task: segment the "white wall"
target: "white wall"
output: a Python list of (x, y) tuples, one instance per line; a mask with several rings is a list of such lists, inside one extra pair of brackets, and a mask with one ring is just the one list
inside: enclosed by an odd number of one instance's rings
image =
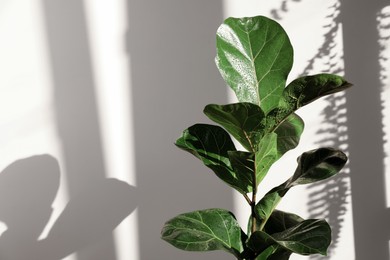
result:
[[(366, 259), (366, 250), (375, 259), (389, 258), (387, 209), (390, 199), (389, 156), (390, 111), (389, 80), (389, 11), (388, 3), (378, 1), (368, 7), (361, 1), (333, 1), (284, 0), (272, 1), (246, 0), (205, 1), (169, 0), (165, 1), (121, 0), (116, 1), (2, 0), (0, 4), (0, 142), (0, 217), (4, 231), (0, 238), (0, 259), (80, 260), (177, 259), (227, 259), (225, 252), (191, 253), (176, 250), (158, 237), (164, 221), (180, 213), (203, 208), (219, 207), (232, 210), (244, 225), (248, 214), (244, 200), (218, 180), (196, 160), (172, 145), (183, 129), (197, 122), (209, 122), (201, 113), (205, 104), (233, 102), (234, 96), (226, 87), (214, 64), (216, 27), (228, 16), (243, 16), (264, 15), (277, 18), (289, 34), (295, 51), (295, 61), (290, 80), (300, 75), (327, 72), (344, 75), (356, 86), (345, 94), (340, 94), (318, 101), (299, 111), (306, 124), (305, 132), (297, 149), (288, 153), (284, 161), (272, 167), (272, 179), (266, 179), (262, 193), (289, 177), (295, 166), (295, 159), (304, 151), (320, 146), (340, 147), (351, 155), (350, 162), (342, 175), (323, 184), (297, 188), (286, 196), (280, 207), (306, 217), (325, 217), (333, 225), (334, 241), (328, 259)], [(360, 9), (365, 9), (367, 16), (359, 16)], [(372, 237), (368, 242), (362, 233)], [(306, 258), (293, 255), (292, 259)], [(355, 22), (360, 31), (354, 31)]]

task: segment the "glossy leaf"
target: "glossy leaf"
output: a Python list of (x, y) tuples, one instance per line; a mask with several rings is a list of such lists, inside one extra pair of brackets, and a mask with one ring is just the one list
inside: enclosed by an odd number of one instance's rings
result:
[(242, 186), (246, 185), (246, 187), (245, 191), (248, 193), (252, 191), (254, 182), (253, 181), (254, 171), (255, 173), (254, 153), (239, 151), (233, 151), (228, 153), (231, 164), (236, 175), (243, 185)]
[(294, 226), (282, 232), (274, 234), (272, 236), (278, 244), (296, 253), (304, 255), (316, 254), (318, 253), (326, 256), (327, 250), (331, 241), (331, 229), (328, 223), (324, 220), (308, 219), (310, 220), (305, 220)]
[(293, 61), (293, 49), (286, 33), (282, 27), (276, 22), (268, 18), (261, 16), (247, 18), (227, 18), (217, 31), (217, 41), (216, 39), (217, 51), (216, 64), (226, 82), (235, 92), (239, 101), (253, 103), (260, 106), (265, 113), (277, 106), (285, 85), (287, 77), (291, 69)]
[(271, 215), (264, 228), (265, 232), (272, 235), (272, 234), (276, 233), (281, 232), (294, 226), (303, 221), (305, 220), (299, 216), (295, 214), (289, 213), (282, 211), (278, 210), (274, 210)]
[(340, 151), (330, 148), (320, 148), (302, 154), (298, 159), (298, 166), (293, 176), (288, 180), (282, 184), (268, 192), (257, 204), (255, 209), (256, 216), (260, 224), (260, 229), (264, 228), (264, 226), (280, 201), (290, 188), (296, 185), (312, 183), (323, 180), (332, 176), (339, 172), (343, 167), (347, 160), (346, 155)]
[(286, 182), (269, 191), (256, 205), (255, 208), (255, 215), (257, 220), (259, 224), (259, 230), (262, 230), (270, 217), (272, 213), (275, 209), (284, 195), (286, 194), (289, 189), (290, 188), (286, 188), (286, 183), (288, 182)]
[(198, 158), (208, 167), (213, 170), (218, 177), (225, 182), (242, 193), (248, 193), (246, 181), (239, 178), (233, 170), (229, 158), (228, 152), (236, 150), (234, 145), (229, 135), (225, 130), (218, 126), (203, 124), (196, 124), (185, 130), (180, 138), (175, 143), (177, 146), (189, 152)]
[[(290, 259), (291, 253), (292, 255), (292, 251), (290, 251), (279, 246), (276, 251), (266, 258), (268, 260), (286, 260)], [(277, 246), (271, 246), (275, 248)]]
[(276, 243), (274, 239), (268, 234), (264, 232), (260, 231), (256, 231), (253, 236), (249, 238), (247, 245), (252, 251), (255, 257), (255, 260), (288, 260), (293, 251), (287, 249)]
[(276, 120), (280, 122), (287, 116), (297, 110), (301, 107), (306, 105), (324, 96), (342, 91), (352, 86), (353, 85), (348, 82), (342, 77), (336, 75), (330, 74), (316, 74), (318, 75), (307, 76), (301, 77), (293, 81), (284, 89), (282, 97), (280, 100), (278, 108), (272, 114), (277, 118)]
[(318, 181), (331, 177), (339, 172), (343, 168), (346, 163), (348, 159), (346, 155), (342, 151), (331, 148), (321, 148), (313, 150), (303, 153), (298, 159), (298, 167), (290, 181), (289, 186), (312, 183)]
[(330, 74), (316, 74), (318, 75), (307, 76), (301, 77), (293, 81), (284, 89), (283, 93), (283, 97), (280, 102), (280, 106), (287, 109), (292, 112), (312, 102), (321, 97), (338, 92), (346, 89), (352, 86), (352, 84), (348, 83), (344, 78), (336, 75)]
[(204, 112), (210, 119), (222, 126), (248, 150), (254, 152), (261, 136), (264, 131), (264, 114), (260, 107), (251, 103), (234, 103), (236, 104), (220, 105), (210, 104), (205, 107)]
[(304, 129), (304, 122), (297, 114), (293, 113), (284, 121), (283, 121), (275, 131), (278, 137), (277, 145), (279, 154), (280, 157), (288, 151), (295, 148), (299, 143), (301, 135)]
[(261, 139), (258, 150), (255, 154), (255, 162), (256, 180), (256, 184), (259, 185), (266, 175), (274, 162), (279, 159), (277, 145), (277, 134), (271, 133), (266, 135)]
[(331, 240), (331, 229), (327, 222), (323, 220), (309, 219), (301, 222), (281, 232), (270, 235), (262, 231), (257, 231), (253, 233), (248, 242), (248, 246), (253, 250), (259, 250), (257, 252), (261, 252), (265, 246), (268, 247), (276, 244), (292, 252), (303, 255), (318, 254), (326, 255), (327, 248), (329, 247)]
[(174, 246), (180, 249), (190, 251), (201, 251), (224, 250), (237, 256), (243, 251), (242, 238), (242, 232), (240, 227), (232, 213), (222, 209), (208, 209), (181, 214), (166, 222), (161, 233), (162, 239)]
[(297, 79), (293, 81), (284, 89), (283, 94), (277, 107), (276, 107), (268, 113), (266, 117), (267, 125), (270, 126), (271, 131), (273, 131), (279, 127), (289, 116), (301, 107), (310, 103), (321, 97), (341, 91), (342, 91), (352, 86), (352, 84), (348, 83), (345, 79), (339, 76), (331, 74), (316, 74), (318, 75), (306, 76)]

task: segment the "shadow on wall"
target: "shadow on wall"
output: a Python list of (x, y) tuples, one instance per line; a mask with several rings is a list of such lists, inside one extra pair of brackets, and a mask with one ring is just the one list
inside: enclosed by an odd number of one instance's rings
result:
[[(309, 218), (325, 218), (332, 227), (332, 243), (328, 251), (328, 257), (313, 255), (309, 259), (331, 259), (334, 251), (337, 247), (344, 220), (347, 204), (347, 199), (350, 195), (349, 181), (350, 180), (348, 163), (341, 173), (329, 180), (308, 186), (309, 193), (308, 210), (310, 215)], [(327, 23), (323, 25), (327, 32), (323, 35), (324, 41), (317, 51), (313, 58), (308, 61), (301, 75), (307, 75), (319, 73), (313, 69), (316, 63), (320, 63), (327, 73), (340, 74), (344, 72), (342, 66), (341, 54), (338, 53), (337, 40), (338, 33), (341, 33), (340, 10), (340, 4), (336, 1), (330, 1), (326, 19)], [(316, 133), (319, 138), (316, 142), (318, 146), (333, 147), (343, 150), (348, 153), (348, 139), (346, 111), (345, 93), (337, 93), (337, 94), (325, 97), (326, 106), (323, 112), (325, 126)], [(287, 7), (293, 2), (301, 2), (301, 0), (294, 0), (288, 1), (284, 0), (281, 4), (279, 8), (271, 11), (271, 15), (276, 19), (281, 19), (291, 10)]]
[[(385, 199), (384, 163), (385, 155), (383, 146), (385, 139), (382, 117), (383, 105), (381, 101), (382, 82), (387, 79), (383, 75), (383, 68), (379, 67), (384, 57), (379, 55), (383, 49), (380, 43), (377, 20), (382, 8), (390, 3), (385, 0), (380, 0), (369, 2), (361, 0), (336, 1), (335, 5), (330, 7), (329, 18), (331, 22), (327, 25), (329, 29), (324, 42), (313, 59), (309, 61), (304, 74), (310, 73), (315, 62), (322, 59), (328, 59), (327, 65), (330, 73), (340, 73), (344, 70), (337, 66), (338, 58), (335, 52), (335, 46), (334, 37), (342, 26), (343, 32), (345, 75), (346, 79), (356, 85), (346, 93), (331, 96), (326, 98), (328, 104), (323, 114), (327, 123), (330, 123), (330, 127), (319, 131), (319, 135), (329, 136), (318, 141), (322, 145), (328, 145), (342, 148), (348, 151), (350, 160), (344, 172), (325, 184), (313, 185), (309, 187), (310, 192), (309, 209), (312, 217), (324, 217), (328, 219), (332, 227), (334, 242), (331, 247), (331, 251), (336, 248), (342, 226), (347, 196), (352, 197), (355, 251), (356, 260), (365, 259), (389, 259), (389, 243), (390, 231), (388, 227), (388, 212)], [(293, 2), (298, 2), (302, 0), (284, 0), (278, 9), (274, 9), (271, 13), (275, 19), (281, 19), (283, 15), (289, 12), (289, 5)], [(351, 190), (347, 187), (350, 180)], [(314, 255), (311, 259), (317, 259)]]
[(196, 253), (178, 250), (160, 239), (161, 228), (165, 222), (180, 213), (209, 208), (225, 208), (233, 211), (233, 202), (232, 191), (195, 157), (176, 148), (173, 144), (184, 129), (196, 123), (205, 122), (206, 118), (201, 112), (207, 103), (227, 103), (226, 87), (214, 63), (215, 51), (215, 33), (222, 20), (222, 1), (167, 0), (161, 1), (128, 0), (128, 23), (129, 27), (128, 46), (131, 64), (132, 95), (134, 122), (137, 182), (137, 189), (140, 193), (139, 216), (139, 239), (141, 259), (226, 259), (228, 253), (222, 252)]
[[(310, 257), (310, 259), (332, 259), (334, 252), (337, 248), (343, 226), (344, 216), (347, 210), (348, 198), (351, 195), (350, 188), (349, 164), (347, 164), (340, 173), (333, 178), (322, 183), (314, 184), (309, 186), (309, 198), (308, 207), (311, 218), (325, 218), (332, 227), (332, 243), (329, 248), (328, 252), (328, 256), (324, 257), (315, 255)], [(316, 134), (320, 137), (317, 143), (320, 146), (325, 146), (334, 147), (348, 153), (348, 131), (346, 109), (346, 94), (343, 92), (324, 98), (327, 104), (322, 113), (326, 126), (319, 130)], [(309, 74), (313, 69), (315, 62), (322, 62), (327, 72), (342, 75), (344, 72), (341, 58), (342, 54), (338, 53), (337, 42), (338, 33), (341, 33), (340, 10), (340, 5), (337, 0), (328, 7), (328, 15), (326, 16), (328, 23), (323, 26), (327, 28), (327, 32), (324, 36), (324, 42), (315, 55), (309, 62), (304, 70), (303, 74)]]
[[(91, 61), (85, 11), (83, 1), (71, 0), (67, 1), (55, 0), (41, 0), (43, 9), (52, 73), (54, 101), (58, 131), (58, 135), (61, 139), (62, 153), (64, 157), (64, 167), (66, 171), (66, 177), (68, 192), (71, 199), (82, 191), (93, 192), (93, 187), (98, 183), (104, 180), (106, 175), (103, 157), (103, 148), (101, 142), (101, 134), (99, 126), (95, 93), (95, 85)], [(103, 259), (116, 259), (116, 253), (112, 233), (108, 233), (100, 239), (98, 244), (92, 247), (80, 247), (76, 255), (76, 260)], [(70, 243), (75, 241), (66, 241)]]
[(117, 225), (134, 210), (136, 205), (134, 188), (123, 182), (112, 179), (104, 179), (91, 185), (86, 191), (75, 194), (56, 221), (45, 239), (39, 240), (38, 239), (49, 220), (52, 212), (51, 205), (56, 195), (60, 180), (60, 170), (56, 159), (48, 155), (39, 155), (16, 161), (10, 165), (0, 173), (0, 220), (6, 224), (8, 229), (0, 236), (0, 259), (11, 260), (31, 259), (36, 260), (59, 260), (87, 246), (92, 245), (112, 232)]

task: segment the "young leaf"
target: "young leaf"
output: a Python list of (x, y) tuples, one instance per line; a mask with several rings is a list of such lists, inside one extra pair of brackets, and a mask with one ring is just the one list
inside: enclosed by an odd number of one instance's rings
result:
[(323, 220), (309, 219), (310, 220), (305, 220), (281, 232), (270, 235), (262, 231), (257, 231), (252, 234), (248, 242), (248, 246), (253, 250), (260, 250), (256, 252), (261, 253), (265, 245), (270, 246), (276, 244), (292, 252), (303, 255), (318, 254), (326, 255), (327, 248), (329, 247), (331, 240), (331, 229), (327, 222)]
[(253, 103), (260, 106), (265, 113), (277, 106), (285, 85), (287, 77), (291, 69), (293, 61), (293, 49), (286, 33), (282, 27), (276, 22), (268, 18), (261, 16), (247, 18), (227, 18), (217, 31), (217, 38), (216, 42), (217, 48), (216, 64), (226, 82), (235, 92), (239, 101)]
[(237, 151), (229, 135), (225, 130), (218, 126), (203, 124), (195, 124), (184, 131), (181, 137), (174, 143), (180, 148), (191, 153), (201, 160), (206, 166), (213, 170), (216, 175), (222, 180), (237, 190), (241, 193), (249, 193), (247, 181), (243, 177), (243, 179), (234, 172), (230, 162), (228, 152), (233, 151)]
[(251, 103), (234, 103), (236, 104), (220, 105), (210, 104), (205, 107), (204, 112), (210, 119), (222, 126), (248, 150), (250, 151), (254, 151), (259, 139), (264, 131), (264, 125), (262, 125), (264, 118), (264, 114), (260, 107)]
[(163, 240), (180, 249), (190, 251), (201, 251), (224, 250), (237, 256), (243, 251), (242, 238), (242, 231), (233, 214), (223, 209), (209, 209), (205, 210), (196, 211), (179, 215), (165, 223), (161, 233)]

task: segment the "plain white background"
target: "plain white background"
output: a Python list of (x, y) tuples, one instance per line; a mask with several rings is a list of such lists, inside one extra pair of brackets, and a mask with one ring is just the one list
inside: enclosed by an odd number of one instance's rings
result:
[[(383, 259), (389, 256), (388, 239), (390, 228), (388, 224), (389, 178), (389, 102), (390, 10), (386, 1), (365, 6), (364, 1), (287, 0), (267, 1), (252, 0), (198, 1), (168, 0), (164, 1), (120, 0), (116, 1), (0, 0), (0, 215), (3, 233), (0, 238), (0, 259), (78, 260), (231, 259), (225, 252), (190, 253), (177, 250), (160, 239), (160, 230), (165, 221), (182, 212), (214, 207), (232, 210), (243, 225), (249, 215), (244, 199), (223, 184), (199, 161), (172, 145), (183, 129), (197, 122), (210, 122), (201, 114), (205, 104), (234, 102), (234, 95), (225, 85), (214, 64), (216, 28), (227, 17), (265, 15), (278, 20), (289, 34), (295, 53), (294, 64), (289, 81), (303, 74), (326, 72), (344, 75), (356, 85), (348, 92), (320, 100), (300, 110), (306, 126), (300, 145), (273, 167), (259, 193), (264, 193), (290, 176), (295, 168), (296, 157), (305, 151), (320, 146), (336, 146), (351, 155), (350, 161), (342, 175), (323, 184), (296, 188), (287, 195), (279, 207), (306, 217), (325, 217), (333, 225), (334, 243), (326, 260), (367, 259), (364, 252), (370, 252), (372, 258)], [(294, 255), (291, 259), (324, 259)]]

